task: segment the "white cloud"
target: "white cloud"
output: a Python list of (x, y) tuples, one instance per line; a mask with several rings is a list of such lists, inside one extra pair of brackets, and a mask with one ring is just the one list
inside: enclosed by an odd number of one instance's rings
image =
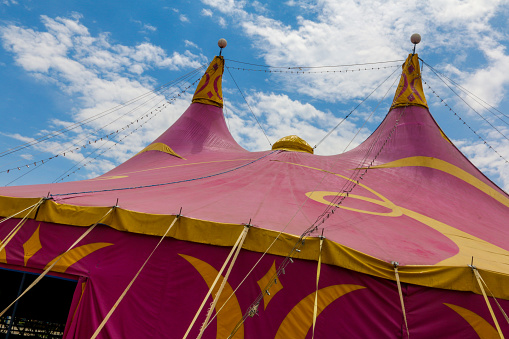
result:
[(218, 19), (218, 23), (222, 28), (226, 28), (227, 26), (226, 20), (222, 17), (219, 17)]
[(16, 5), (19, 3), (15, 0), (2, 0), (2, 4), (8, 6), (12, 5)]
[[(423, 38), (418, 50), (424, 59), (435, 54), (444, 55), (436, 68), (442, 71), (475, 94), (495, 106), (502, 102), (509, 86), (509, 56), (506, 48), (507, 38), (491, 25), (491, 20), (502, 11), (507, 10), (507, 2), (502, 0), (432, 0), (425, 2), (414, 0), (403, 2), (394, 0), (346, 1), (322, 0), (317, 2), (289, 0), (285, 4), (301, 14), (292, 21), (285, 17), (277, 17), (278, 13), (262, 13), (250, 12), (246, 2), (201, 0), (206, 5), (228, 17), (231, 23), (242, 30), (266, 64), (274, 67), (318, 65), (333, 65), (403, 59), (412, 49), (409, 38), (412, 33), (419, 32)], [(272, 77), (271, 81), (278, 82), (287, 93), (299, 93), (303, 98), (318, 99), (334, 102), (363, 98), (393, 70), (386, 69), (379, 72), (358, 72), (350, 76), (334, 74), (313, 76), (305, 75), (297, 82), (294, 77), (282, 75)], [(507, 168), (493, 158), (493, 151), (483, 145), (472, 144), (471, 148), (463, 148), (476, 164), (504, 180), (507, 190)], [(491, 131), (489, 137), (485, 135), (495, 149), (502, 153), (509, 148), (504, 137)], [(441, 95), (460, 112), (469, 111), (454, 94)], [(425, 76), (435, 90), (450, 90), (428, 71)], [(467, 116), (474, 123), (484, 122), (471, 111)], [(501, 122), (493, 117), (487, 117), (497, 129), (502, 129)], [(474, 65), (469, 64), (473, 54), (479, 55)], [(375, 98), (381, 98), (381, 92), (375, 94)]]
[(199, 46), (191, 41), (187, 40), (184, 40), (185, 46), (188, 47), (192, 47), (198, 49), (200, 49)]
[(21, 154), (20, 157), (26, 160), (32, 160), (34, 158), (32, 154)]
[[(246, 104), (235, 106), (227, 101), (227, 118), (233, 135), (237, 141), (249, 150), (256, 151), (270, 149), (269, 141), (273, 143), (282, 137), (290, 135), (297, 135), (307, 141), (313, 148), (340, 120), (330, 112), (322, 112), (309, 103), (304, 103), (291, 99), (286, 95), (270, 93), (254, 92), (247, 96), (249, 106), (260, 122), (267, 136), (265, 136)], [(327, 142), (320, 145), (316, 150), (316, 154), (337, 154), (343, 152), (358, 129), (352, 121), (345, 121), (342, 126), (328, 137)], [(351, 145), (352, 147), (358, 144), (368, 136), (368, 131), (364, 129)]]
[[(36, 145), (34, 150), (54, 154), (67, 150), (65, 157), (77, 162), (83, 161), (90, 150), (97, 150), (100, 144), (106, 143), (103, 147), (109, 148), (112, 144), (111, 137), (118, 141), (151, 118), (151, 122), (138, 131), (136, 138), (125, 138), (122, 143), (110, 149), (101, 162), (86, 165), (92, 173), (99, 173), (128, 158), (140, 150), (144, 145), (153, 140), (183, 112), (190, 101), (189, 94), (183, 95), (171, 105), (167, 106), (161, 115), (155, 108), (165, 103), (165, 97), (169, 98), (181, 92), (181, 88), (168, 88), (164, 94), (151, 93), (153, 80), (143, 73), (149, 69), (163, 69), (176, 70), (200, 67), (205, 60), (204, 56), (185, 51), (181, 53), (175, 51), (169, 56), (161, 47), (145, 42), (132, 47), (111, 43), (108, 34), (92, 36), (84, 25), (79, 22), (80, 16), (74, 15), (70, 18), (50, 18), (44, 15), (41, 19), (47, 31), (41, 31), (17, 26), (13, 24), (0, 27), (0, 35), (4, 48), (12, 54), (17, 64), (38, 79), (55, 83), (69, 95), (79, 100), (72, 121), (50, 121), (56, 130), (65, 127), (75, 122), (90, 119), (89, 123), (70, 132)], [(11, 135), (11, 137), (26, 142), (35, 140), (21, 135)], [(113, 132), (113, 136), (91, 144), (87, 143)], [(102, 114), (103, 118), (96, 120), (91, 119), (98, 114)], [(132, 102), (120, 109), (118, 105), (126, 102)]]
[(210, 9), (202, 9), (201, 13), (203, 16), (212, 17), (213, 13)]
[(179, 17), (180, 21), (183, 22), (189, 22), (189, 20), (187, 16), (183, 14), (182, 13)]

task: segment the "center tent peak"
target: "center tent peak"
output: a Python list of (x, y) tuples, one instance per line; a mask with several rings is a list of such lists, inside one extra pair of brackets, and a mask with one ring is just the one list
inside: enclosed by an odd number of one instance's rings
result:
[(424, 93), (422, 83), (421, 72), (418, 54), (409, 54), (409, 55), (402, 67), (402, 72), (399, 84), (398, 84), (391, 108), (410, 106), (420, 106), (426, 108), (428, 108), (427, 102)]

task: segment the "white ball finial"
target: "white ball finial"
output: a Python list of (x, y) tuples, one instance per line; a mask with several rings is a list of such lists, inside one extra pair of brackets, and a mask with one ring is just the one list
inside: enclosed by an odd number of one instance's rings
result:
[(219, 39), (218, 44), (219, 47), (221, 48), (225, 48), (227, 46), (227, 42), (224, 38), (220, 38), (222, 39)]
[(421, 36), (417, 33), (413, 33), (415, 34), (412, 34), (410, 41), (415, 45), (415, 44), (419, 44), (421, 40)]

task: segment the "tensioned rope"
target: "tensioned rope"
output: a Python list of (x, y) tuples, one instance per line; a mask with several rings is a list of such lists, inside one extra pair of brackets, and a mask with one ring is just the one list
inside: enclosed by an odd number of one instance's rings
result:
[(259, 158), (234, 168), (217, 173), (205, 176), (195, 178), (179, 180), (171, 182), (155, 184), (118, 188), (98, 190), (77, 192), (62, 193), (56, 194), (50, 194), (51, 197), (60, 196), (67, 196), (83, 194), (105, 192), (114, 191), (118, 191), (136, 189), (162, 186), (179, 183), (199, 180), (208, 178), (213, 177), (235, 171), (242, 168), (250, 165), (264, 158), (269, 156), (278, 151), (273, 151)]
[(438, 99), (443, 103), (445, 107), (449, 108), (449, 111), (453, 113), (463, 124), (464, 125), (478, 137), (488, 148), (493, 150), (499, 157), (505, 161), (505, 163), (509, 163), (509, 160), (507, 159), (499, 152), (493, 147), (491, 145), (488, 141), (479, 134), (467, 123), (465, 119), (461, 118), (461, 117), (445, 100), (440, 97), (436, 91), (432, 89), (430, 85), (426, 82), (423, 83), (427, 85), (427, 86)]
[[(243, 246), (238, 244), (243, 244), (249, 227), (245, 227), (239, 236), (222, 266), (210, 288), (203, 300), (192, 321), (183, 337), (183, 339), (187, 338), (196, 321), (204, 306), (211, 294), (214, 289), (229, 261), (232, 256), (236, 251), (238, 247), (240, 248)], [(201, 334), (202, 334), (206, 327), (202, 327)], [(229, 266), (232, 267), (234, 262), (232, 261)], [(223, 282), (226, 282), (226, 278), (224, 278)], [(217, 295), (215, 299), (219, 299)]]
[(269, 139), (264, 129), (260, 123), (257, 117), (254, 113), (249, 104), (246, 98), (238, 85), (230, 71), (228, 67), (226, 67), (227, 70), (240, 93), (249, 109), (251, 113), (255, 119), (258, 125), (262, 131), (266, 138), (269, 143), (270, 146), (272, 146), (272, 144)]
[(37, 203), (28, 207), (23, 210), (1, 220), (0, 223), (1, 223), (27, 210), (29, 210), (28, 212), (18, 223), (6, 236), (1, 242), (0, 240), (0, 252), (2, 252), (12, 239), (22, 227), (28, 219), (28, 217), (31, 213), (42, 205), (42, 204), (45, 200), (45, 198), (41, 198)]
[[(47, 162), (60, 156), (66, 156), (66, 153), (71, 153), (101, 141), (104, 141), (103, 145), (97, 148), (81, 161), (77, 164), (76, 164), (52, 182), (55, 182), (62, 178), (71, 170), (91, 156), (93, 154), (98, 151), (110, 141), (113, 141), (114, 136), (129, 128), (136, 123), (140, 123), (139, 127), (133, 131), (136, 131), (161, 112), (162, 108), (166, 108), (167, 104), (171, 104), (175, 101), (199, 80), (198, 79), (172, 98), (168, 100), (161, 100), (160, 102), (164, 101), (165, 103), (154, 108), (151, 108), (149, 113), (145, 112), (139, 116), (134, 118), (135, 119), (125, 126), (101, 137), (98, 137), (94, 140), (90, 140), (79, 146), (77, 142), (72, 148), (68, 148), (48, 158), (36, 161), (31, 161), (31, 162), (1, 171), (0, 173), (8, 173), (14, 170), (20, 170), (24, 168), (29, 168), (33, 165), (31, 170), (8, 183), (7, 186), (35, 169), (38, 164), (43, 165), (47, 163)], [(98, 131), (103, 129), (117, 120), (139, 108), (152, 98), (137, 107), (122, 115), (106, 125), (88, 134), (93, 135)], [(143, 121), (144, 118), (147, 118), (151, 116), (148, 120)], [(126, 138), (126, 136), (125, 136), (117, 143)], [(88, 137), (84, 137), (82, 140), (86, 139)], [(106, 152), (102, 152), (101, 155), (105, 153)], [(97, 155), (93, 160), (97, 158)], [(75, 171), (70, 174), (77, 172)]]
[(23, 293), (22, 293), (10, 304), (0, 313), (0, 317), (11, 307), (29, 291), (58, 263), (63, 256), (76, 246), (79, 242), (89, 234), (96, 226), (114, 210), (116, 206), (114, 206), (102, 217), (95, 223), (88, 228), (71, 246), (54, 261), (51, 265), (47, 267), (45, 271), (41, 274), (25, 289)]
[[(92, 152), (85, 158), (80, 162), (64, 173), (58, 178), (53, 181), (54, 182), (61, 181), (75, 173), (82, 168), (85, 167), (99, 157), (104, 154), (127, 138), (128, 137), (133, 134), (158, 115), (169, 104), (173, 103), (170, 101), (165, 101), (164, 105), (159, 106), (148, 114), (146, 114), (139, 119), (150, 116), (150, 117), (129, 133), (125, 135), (108, 148), (104, 150), (92, 158), (91, 155), (101, 150), (98, 148)], [(197, 82), (201, 79), (197, 79), (195, 82), (187, 87), (186, 90), (193, 86)], [(77, 166), (90, 158), (90, 160), (78, 168)], [(77, 169), (71, 172), (72, 169), (77, 167)], [(101, 146), (101, 147), (106, 145), (107, 141)], [(121, 131), (125, 130), (127, 128), (122, 128)], [(176, 100), (172, 98), (173, 102)], [(181, 92), (185, 94), (185, 91)], [(126, 126), (129, 128), (129, 125)], [(67, 174), (67, 176), (64, 175)]]
[(472, 265), (469, 265), (471, 268), (475, 276), (486, 303), (493, 320), (494, 323), (501, 339), (504, 339), (504, 336), (501, 330), (500, 326), (494, 313), (488, 298), (485, 291), (478, 271), (476, 267)]
[[(0, 223), (2, 223), (8, 220), (25, 211), (34, 207), (34, 206), (38, 207), (39, 204), (40, 206), (41, 201), (45, 199), (43, 198), (41, 198), (41, 200), (34, 204), (10, 216), (4, 218), (0, 220)], [(26, 215), (28, 215), (32, 212), (30, 212)]]
[(354, 108), (334, 127), (313, 147), (315, 149), (327, 138), (348, 118), (353, 112), (357, 110), (358, 107), (362, 104), (380, 87), (390, 78), (392, 77), (397, 70), (397, 69), (393, 72), (381, 83), (366, 97)]
[(313, 313), (312, 334), (312, 339), (314, 339), (315, 335), (315, 331), (317, 315), (318, 311), (318, 300), (319, 284), (321, 269), (322, 252), (324, 239), (323, 234), (323, 228), (322, 230), (322, 234), (320, 237), (319, 250), (319, 254), (317, 266), (316, 282), (316, 286), (314, 304)]
[(398, 271), (398, 265), (400, 265), (396, 262), (391, 262), (394, 266), (395, 277), (396, 279), (399, 297), (403, 315), (406, 330), (407, 336), (407, 338), (410, 338), (408, 323), (406, 313), (404, 302), (404, 299), (402, 291), (401, 284)]
[(246, 225), (242, 233), (242, 237), (238, 245), (234, 256), (232, 260), (220, 286), (215, 296), (213, 301), (208, 310), (206, 318), (201, 327), (199, 335), (198, 334), (197, 339), (201, 339), (206, 328), (209, 320), (216, 305), (225, 286), (234, 264), (236, 261), (245, 240), (247, 236), (250, 226)]
[(157, 94), (165, 90), (169, 87), (185, 80), (186, 78), (191, 76), (205, 67), (205, 65), (203, 65), (176, 79), (153, 90), (147, 92), (124, 103), (120, 104), (105, 111), (101, 112), (65, 127), (42, 136), (26, 143), (11, 148), (0, 153), (0, 157), (3, 157), (7, 155), (21, 150), (52, 138), (77, 128), (83, 125), (113, 113), (120, 109), (138, 101), (150, 95)]
[(492, 109), (496, 111), (505, 118), (509, 118), (509, 116), (498, 109), (481, 98), (462, 86), (452, 79), (423, 61), (424, 60), (420, 59), (421, 61), (433, 70), (435, 74), (437, 74), (441, 77), (448, 80), (448, 81), (459, 89), (468, 96), (474, 101), (485, 109), (505, 124), (509, 125), (509, 123), (507, 122), (498, 115), (490, 110)]
[(478, 278), (483, 284), (486, 288), (496, 303), (499, 309), (503, 315), (507, 323), (509, 324), (509, 318), (504, 310), (500, 304), (497, 299), (491, 291), (486, 283), (482, 277), (477, 269), (476, 268)]
[(476, 110), (461, 96), (448, 84), (447, 83), (434, 69), (434, 68), (428, 65), (427, 65), (438, 78), (462, 101), (466, 105), (474, 112), (480, 117), (495, 130), (504, 138), (509, 141), (509, 138), (497, 128), (489, 121), (482, 115)]
[[(216, 314), (217, 315), (240, 287), (260, 262), (274, 244), (279, 238), (286, 228), (292, 221), (302, 208), (309, 198), (308, 195), (304, 201), (279, 233), (247, 274)], [(279, 277), (284, 271), (289, 262), (293, 262), (292, 257), (295, 252), (300, 252), (300, 248), (304, 242), (303, 235), (302, 235), (291, 250), (287, 256), (280, 265), (275, 275), (271, 278), (269, 283), (264, 290), (267, 290), (271, 287), (275, 277)], [(237, 325), (228, 338), (232, 337), (248, 316), (252, 316), (256, 313), (259, 303), (263, 297), (263, 291), (255, 301), (251, 304), (241, 320)], [(362, 127), (358, 131), (347, 146), (348, 148), (360, 131), (371, 117), (375, 110), (373, 110), (372, 114), (368, 117)], [(318, 182), (313, 191), (315, 191), (318, 186), (324, 179), (327, 173), (324, 173), (321, 180)], [(378, 107), (385, 97), (385, 95), (377, 106)], [(210, 325), (210, 321), (208, 325)]]
[(90, 339), (95, 339), (99, 334), (111, 316), (125, 296), (148, 262), (157, 249), (170, 231), (180, 216), (180, 214), (175, 217), (175, 218), (161, 238), (157, 244), (135, 275), (107, 314), (94, 333)]

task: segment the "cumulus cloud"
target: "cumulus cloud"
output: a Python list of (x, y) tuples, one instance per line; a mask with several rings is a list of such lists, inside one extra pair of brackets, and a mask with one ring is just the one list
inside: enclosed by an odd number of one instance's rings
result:
[[(99, 173), (111, 168), (115, 164), (126, 160), (155, 138), (180, 115), (191, 99), (181, 91), (190, 85), (182, 82), (180, 88), (170, 86), (164, 91), (152, 92), (154, 80), (145, 74), (146, 70), (155, 69), (182, 70), (200, 67), (206, 60), (204, 56), (187, 51), (180, 52), (174, 51), (170, 56), (160, 47), (147, 42), (132, 46), (128, 46), (112, 43), (108, 34), (91, 35), (89, 31), (80, 21), (80, 16), (76, 14), (67, 18), (62, 17), (52, 18), (45, 16), (40, 17), (46, 30), (40, 31), (11, 24), (0, 27), (0, 37), (4, 48), (13, 55), (15, 63), (38, 79), (55, 83), (70, 96), (79, 101), (71, 121), (54, 120), (49, 122), (55, 130), (72, 127), (75, 122), (88, 121), (88, 123), (65, 134), (60, 134), (34, 147), (37, 151), (55, 154), (65, 152), (66, 157), (78, 163), (85, 164), (85, 156), (90, 153), (94, 156), (122, 140), (122, 143), (114, 147), (103, 157), (103, 161), (89, 164), (89, 169), (92, 174)], [(152, 123), (137, 131), (137, 138), (126, 138), (130, 133), (150, 119)], [(17, 135), (10, 136), (24, 142), (34, 142), (33, 138)], [(180, 94), (179, 100), (170, 100), (173, 95)], [(162, 108), (165, 104), (164, 114), (159, 114)], [(123, 107), (118, 105), (122, 103), (129, 103)], [(99, 114), (102, 119), (94, 119)], [(98, 140), (106, 135), (110, 137)], [(171, 101), (172, 105), (167, 104), (167, 100)]]
[[(414, 0), (403, 2), (394, 0), (348, 1), (323, 0), (315, 2), (290, 0), (284, 4), (295, 13), (295, 21), (288, 20), (268, 11), (256, 11), (244, 1), (224, 0), (217, 1), (201, 0), (204, 4), (225, 16), (249, 38), (265, 64), (273, 67), (319, 65), (337, 65), (403, 59), (412, 49), (408, 40), (412, 33), (418, 32), (424, 37), (418, 48), (424, 58), (433, 58), (436, 54), (445, 55), (434, 66), (440, 71), (454, 79), (460, 85), (495, 106), (502, 101), (509, 85), (509, 58), (504, 42), (508, 40), (489, 23), (508, 4), (501, 0), (433, 0), (425, 2)], [(297, 93), (305, 97), (334, 102), (363, 98), (371, 91), (373, 84), (380, 83), (393, 70), (388, 69), (378, 72), (365, 72), (349, 77), (344, 74), (308, 75), (304, 76), (302, 81), (295, 81), (293, 77), (277, 76), (273, 77), (287, 93)], [(499, 157), (489, 148), (482, 150), (480, 146), (474, 143), (468, 148), (462, 148), (474, 162), (496, 177), (503, 178), (507, 176), (507, 168), (490, 157)], [(437, 78), (428, 72), (425, 79), (436, 89), (444, 93), (442, 99), (447, 99), (457, 110), (465, 113), (473, 125), (485, 122), (481, 119)], [(484, 137), (501, 153), (507, 148), (505, 136), (495, 133), (484, 133)], [(496, 128), (502, 129), (504, 124), (493, 117), (486, 117)], [(480, 54), (481, 58), (472, 66), (467, 54)], [(480, 110), (482, 115), (488, 114), (485, 109), (470, 100), (469, 105)], [(384, 94), (377, 92), (372, 98), (378, 99)], [(443, 107), (431, 99), (429, 104)], [(509, 188), (506, 179), (502, 179), (507, 190)], [(443, 53), (444, 49), (455, 53)]]
[(212, 17), (213, 13), (210, 9), (202, 9), (201, 13), (203, 16)]

